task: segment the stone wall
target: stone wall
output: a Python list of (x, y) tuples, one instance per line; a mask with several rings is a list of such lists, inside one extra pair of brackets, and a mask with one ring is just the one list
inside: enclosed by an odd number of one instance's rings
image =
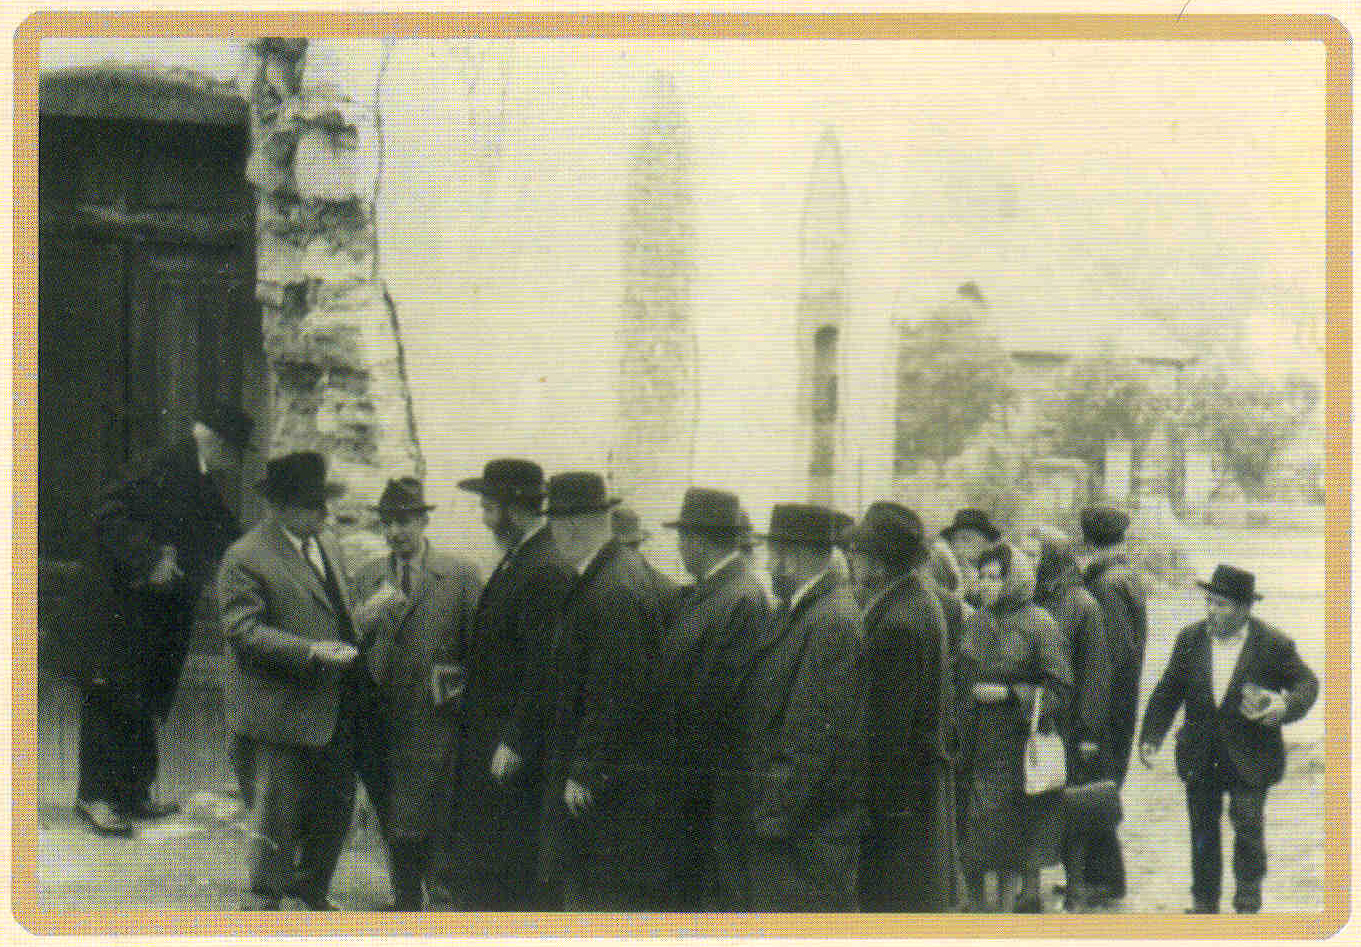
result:
[[(375, 192), (381, 161), (381, 127), (374, 103), (381, 65), (367, 73), (348, 62), (343, 70), (327, 69), (336, 59), (316, 52), (304, 39), (265, 38), (252, 44), (256, 70), (249, 90), (253, 146), (246, 175), (258, 190), (257, 249), (257, 293), (262, 309), (263, 344), (269, 367), (270, 405), (269, 454), (315, 449), (329, 457), (332, 477), (346, 486), (348, 492), (331, 506), (341, 527), (373, 526), (370, 508), (389, 477), (424, 474), (424, 461), (417, 441), (396, 314), (376, 265)], [(368, 55), (382, 55), (377, 47), (369, 45)]]

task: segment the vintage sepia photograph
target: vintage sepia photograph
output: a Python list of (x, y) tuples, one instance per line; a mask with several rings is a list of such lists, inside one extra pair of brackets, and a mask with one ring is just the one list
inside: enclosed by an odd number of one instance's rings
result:
[(793, 35), (547, 36), (295, 33), (132, 36), (62, 30), (37, 39), (36, 78), (37, 603), (35, 908), (50, 918), (148, 908), (170, 911), (899, 915), (1320, 915), (1326, 908), (1330, 765), (1324, 726), (1329, 660), (1325, 554), (1329, 458), (1329, 413), (1351, 409), (1328, 384), (1328, 45), (1302, 39), (947, 38)]

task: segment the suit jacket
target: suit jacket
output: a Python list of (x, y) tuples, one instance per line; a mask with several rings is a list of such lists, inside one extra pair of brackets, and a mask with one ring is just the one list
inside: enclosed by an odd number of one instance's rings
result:
[(312, 642), (350, 639), (347, 626), (352, 626), (343, 557), (338, 543), (323, 535), (318, 540), (340, 588), (342, 615), (331, 602), (315, 570), (289, 540), (277, 520), (270, 516), (229, 548), (223, 559), (218, 578), (219, 609), (225, 641), (224, 705), (229, 728), (234, 732), (261, 741), (319, 747), (329, 742), (335, 728), (343, 686), (341, 678), (308, 658)]
[(1167, 667), (1149, 699), (1140, 731), (1140, 743), (1161, 744), (1179, 707), (1185, 707), (1185, 720), (1177, 735), (1176, 756), (1178, 775), (1187, 783), (1210, 776), (1217, 762), (1231, 766), (1238, 779), (1251, 786), (1268, 787), (1281, 779), (1284, 771), (1284, 745), (1280, 727), (1269, 727), (1248, 719), (1240, 713), (1243, 683), (1252, 682), (1264, 688), (1282, 692), (1286, 705), (1282, 725), (1302, 718), (1310, 708), (1318, 695), (1318, 679), (1299, 657), (1290, 638), (1255, 617), (1249, 617), (1244, 644), (1222, 702), (1216, 705), (1211, 687), (1211, 634), (1203, 620), (1183, 629), (1176, 640)]
[[(688, 588), (677, 601), (661, 644), (663, 688), (671, 703), (676, 746), (680, 765), (709, 772), (715, 767), (734, 768), (740, 766), (742, 730), (738, 718), (741, 688), (755, 654), (756, 646), (768, 620), (769, 610), (763, 589), (739, 556)], [(709, 789), (702, 776), (697, 791)]]
[[(1065, 577), (1035, 601), (1049, 612), (1063, 637), (1073, 675), (1073, 697), (1067, 737), (1071, 748), (1084, 740), (1105, 748), (1108, 738), (1109, 697), (1111, 680), (1110, 658), (1102, 608), (1082, 585), (1075, 571), (1071, 576)], [(1075, 762), (1070, 752), (1069, 765)]]

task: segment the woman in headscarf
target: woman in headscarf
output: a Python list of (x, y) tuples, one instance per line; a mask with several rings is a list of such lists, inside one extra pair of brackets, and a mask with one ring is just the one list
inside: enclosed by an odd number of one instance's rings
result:
[[(1063, 815), (1059, 791), (1031, 797), (1025, 793), (1023, 759), (1034, 700), (1041, 700), (1040, 729), (1059, 729), (1071, 690), (1072, 676), (1062, 637), (1052, 617), (1032, 601), (1034, 578), (1021, 554), (1005, 543), (990, 546), (977, 560), (981, 606), (967, 618), (961, 648), (962, 676), (968, 692), (967, 718), (962, 725), (969, 763), (968, 820), (962, 858), (972, 911), (985, 911), (985, 875), (997, 873), (997, 910), (1008, 913), (1018, 910), (1017, 887), (1023, 872), (1040, 864), (1044, 840), (1055, 836)], [(1020, 908), (1039, 910), (1037, 871), (1021, 893)]]

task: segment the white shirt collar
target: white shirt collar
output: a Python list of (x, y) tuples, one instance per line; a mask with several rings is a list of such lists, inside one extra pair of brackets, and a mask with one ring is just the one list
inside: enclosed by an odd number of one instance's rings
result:
[(789, 607), (791, 612), (815, 584), (828, 574), (828, 570), (824, 570), (811, 578), (798, 588), (791, 597)]
[(194, 440), (196, 457), (199, 471), (202, 476), (207, 476), (209, 471), (208, 466), (204, 457), (203, 449), (196, 437)]
[(288, 540), (300, 554), (306, 555), (305, 550), (306, 539), (299, 537), (292, 532), (280, 522), (279, 525), (282, 532)]
[(736, 549), (720, 560), (705, 573), (701, 581), (707, 580), (733, 561), (739, 557), (739, 552)]

